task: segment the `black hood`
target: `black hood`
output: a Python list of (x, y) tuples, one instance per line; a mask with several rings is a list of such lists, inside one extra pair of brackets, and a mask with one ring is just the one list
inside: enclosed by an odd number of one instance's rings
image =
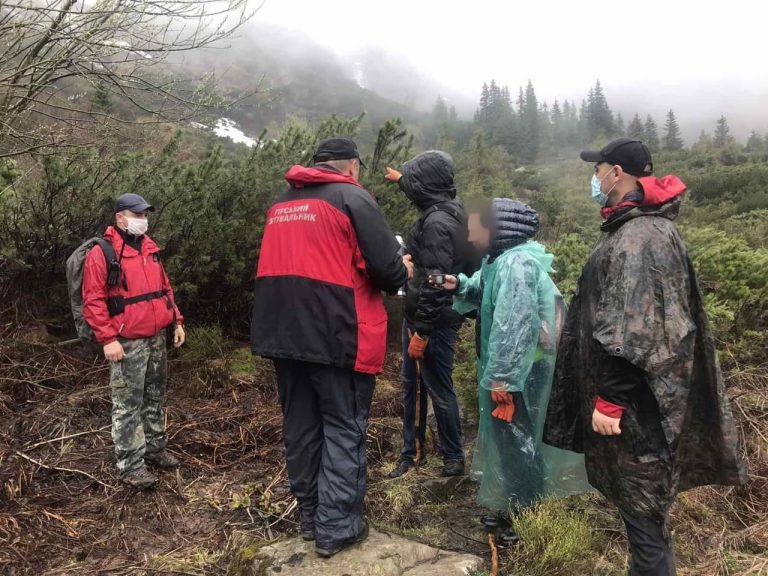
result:
[(403, 176), (400, 181), (401, 188), (409, 199), (422, 211), (429, 208), (435, 204), (454, 199), (456, 195), (454, 180), (455, 165), (452, 158), (448, 153), (440, 151), (427, 151), (404, 163), (402, 167)]
[(486, 215), (484, 225), (491, 230), (491, 245), (489, 253), (491, 259), (495, 259), (506, 251), (526, 242), (535, 236), (539, 227), (539, 215), (535, 210), (519, 201), (505, 198), (497, 198), (492, 201), (491, 210)]

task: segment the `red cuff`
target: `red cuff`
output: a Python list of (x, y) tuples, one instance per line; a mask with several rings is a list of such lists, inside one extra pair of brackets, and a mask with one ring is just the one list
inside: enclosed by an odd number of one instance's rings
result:
[(595, 409), (602, 414), (611, 418), (621, 418), (625, 409), (624, 407), (614, 404), (603, 399), (599, 396), (597, 396), (595, 404)]

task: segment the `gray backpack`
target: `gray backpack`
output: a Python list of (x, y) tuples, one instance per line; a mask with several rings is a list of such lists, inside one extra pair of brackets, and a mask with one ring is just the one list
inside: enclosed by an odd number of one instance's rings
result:
[(103, 238), (94, 237), (81, 244), (68, 258), (66, 264), (66, 274), (71, 307), (77, 333), (82, 340), (95, 340), (93, 332), (83, 316), (83, 297), (82, 292), (83, 274), (86, 258), (91, 249), (97, 245), (101, 248), (105, 258), (107, 269), (107, 286), (113, 286), (118, 284), (120, 277), (120, 264), (111, 242)]

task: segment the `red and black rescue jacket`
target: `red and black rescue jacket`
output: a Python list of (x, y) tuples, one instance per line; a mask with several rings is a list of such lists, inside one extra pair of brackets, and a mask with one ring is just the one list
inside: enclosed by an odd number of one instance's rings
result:
[[(140, 252), (124, 242), (120, 233), (114, 227), (108, 227), (103, 237), (111, 243), (120, 261), (121, 275), (118, 284), (114, 286), (107, 286), (107, 267), (103, 252), (97, 244), (87, 255), (83, 273), (83, 316), (92, 329), (97, 340), (103, 345), (113, 342), (119, 337), (129, 339), (149, 338), (155, 336), (174, 322), (183, 323), (183, 318), (175, 303), (174, 295), (160, 258), (160, 249), (149, 236), (143, 236)], [(125, 299), (142, 299), (137, 302), (125, 305), (123, 311), (113, 316), (109, 313), (108, 298), (121, 297)]]
[(321, 164), (313, 168), (294, 166), (285, 174), (290, 187), (268, 211), (257, 270), (251, 332), (253, 353), (264, 357), (302, 361), (345, 368), (368, 374), (382, 372), (386, 348), (387, 320), (381, 291), (395, 293), (407, 280), (407, 272), (399, 252), (400, 246), (371, 195), (353, 179), (326, 165)]

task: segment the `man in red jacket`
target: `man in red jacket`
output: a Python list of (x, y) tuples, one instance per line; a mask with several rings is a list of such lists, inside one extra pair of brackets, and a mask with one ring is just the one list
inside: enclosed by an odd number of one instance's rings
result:
[(174, 325), (174, 347), (180, 347), (185, 341), (183, 318), (176, 305), (170, 283), (162, 265), (158, 245), (147, 235), (148, 213), (155, 209), (138, 194), (124, 194), (118, 198), (115, 208), (115, 226), (107, 229), (103, 237), (112, 244), (120, 266), (120, 279), (116, 286), (107, 286), (108, 273), (104, 254), (98, 244), (88, 253), (83, 274), (83, 315), (103, 349), (105, 357), (110, 363), (110, 376), (112, 407), (112, 435), (122, 482), (137, 489), (151, 489), (159, 479), (147, 470), (146, 463), (165, 469), (178, 468), (179, 462), (166, 451), (166, 438), (162, 409), (165, 396), (167, 373), (166, 329)]
[(387, 319), (381, 291), (396, 293), (413, 271), (409, 256), (401, 257), (399, 244), (370, 194), (357, 183), (361, 163), (356, 144), (349, 138), (333, 138), (321, 142), (314, 157), (315, 167), (294, 166), (285, 174), (290, 186), (271, 208), (267, 216), (258, 265), (252, 323), (252, 349), (255, 354), (274, 360), (284, 420), (284, 439), (289, 480), (299, 504), (302, 536), (308, 541), (315, 540), (318, 554), (327, 558), (368, 536), (363, 513), (366, 484), (366, 434), (376, 375), (383, 367), (386, 349)]

